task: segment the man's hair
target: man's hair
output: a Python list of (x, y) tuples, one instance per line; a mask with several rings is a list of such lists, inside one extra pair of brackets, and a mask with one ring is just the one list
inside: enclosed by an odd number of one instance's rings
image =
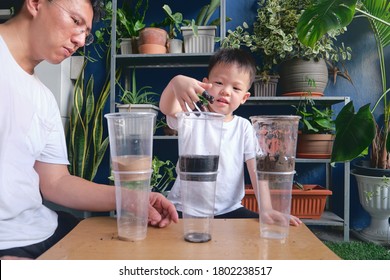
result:
[[(93, 8), (93, 12), (94, 16), (93, 20), (95, 21), (99, 21), (104, 15), (104, 4), (103, 0), (90, 0), (91, 4)], [(25, 1), (26, 0), (14, 0), (13, 6), (14, 10), (14, 14), (15, 16), (19, 12)], [(55, 0), (47, 0), (50, 1), (57, 1)]]
[(93, 18), (94, 21), (98, 21), (105, 16), (104, 13), (104, 4), (103, 0), (90, 0), (93, 8), (94, 17)]
[(217, 64), (235, 64), (244, 71), (248, 72), (250, 77), (250, 82), (249, 86), (251, 86), (255, 78), (256, 72), (256, 63), (253, 57), (249, 53), (241, 49), (225, 48), (220, 49), (212, 55), (209, 61), (208, 70), (209, 75), (211, 71)]

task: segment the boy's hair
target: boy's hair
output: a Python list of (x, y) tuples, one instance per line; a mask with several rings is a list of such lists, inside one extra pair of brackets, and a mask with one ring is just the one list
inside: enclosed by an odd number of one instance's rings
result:
[(250, 54), (245, 51), (240, 49), (225, 48), (220, 49), (212, 55), (209, 61), (208, 70), (209, 75), (211, 71), (216, 65), (221, 63), (226, 64), (235, 64), (244, 71), (248, 72), (250, 77), (250, 82), (249, 86), (250, 88), (255, 78), (256, 72), (256, 63), (254, 59)]

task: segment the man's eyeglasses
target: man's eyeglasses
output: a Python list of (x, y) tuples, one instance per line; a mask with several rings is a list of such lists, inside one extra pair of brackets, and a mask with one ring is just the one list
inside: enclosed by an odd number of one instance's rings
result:
[[(53, 3), (54, 4), (58, 7), (64, 11), (69, 15), (76, 26), (78, 30), (79, 34), (86, 33), (87, 33), (87, 29), (85, 26), (85, 29), (78, 29), (79, 28), (81, 24), (82, 20), (78, 18), (78, 17), (74, 15), (66, 9), (63, 6), (52, 0), (48, 0), (49, 3)], [(91, 34), (93, 33), (89, 33), (85, 35), (85, 46), (87, 46), (94, 42), (94, 36)]]

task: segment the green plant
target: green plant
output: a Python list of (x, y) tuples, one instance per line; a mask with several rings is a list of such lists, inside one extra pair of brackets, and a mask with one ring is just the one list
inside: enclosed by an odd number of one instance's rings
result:
[(85, 86), (84, 70), (88, 61), (85, 61), (81, 72), (75, 84), (73, 95), (73, 105), (66, 131), (68, 152), (69, 162), (70, 160), (69, 170), (71, 174), (84, 178), (88, 180), (92, 181), (94, 178), (108, 146), (108, 137), (103, 138), (103, 110), (108, 98), (110, 90), (109, 77), (102, 88), (97, 101), (94, 95), (94, 79), (92, 74)]
[[(134, 39), (139, 36), (139, 31), (145, 27), (144, 19), (145, 20), (146, 13), (149, 7), (149, 0), (124, 0), (121, 7), (117, 7), (116, 11), (117, 21), (116, 29), (117, 41), (117, 48), (119, 47), (120, 39), (123, 38), (130, 38)], [(105, 16), (103, 18), (103, 26), (95, 32), (96, 39), (97, 43), (101, 43), (105, 41), (105, 34), (111, 34), (111, 26), (113, 10), (112, 7), (112, 1), (107, 1), (104, 7)]]
[[(164, 161), (160, 160), (157, 156), (154, 156), (152, 162), (152, 172), (151, 181), (150, 185), (153, 192), (158, 192), (167, 197), (167, 189), (170, 185), (171, 182), (175, 181), (176, 177), (174, 175), (175, 165), (169, 160)], [(112, 172), (108, 179), (114, 182), (114, 177), (113, 177)]]
[[(345, 105), (336, 118), (336, 135), (332, 153), (332, 162), (340, 162), (349, 161), (363, 155), (367, 155), (369, 147), (371, 147), (371, 167), (376, 168), (390, 168), (389, 156), (390, 146), (389, 128), (390, 122), (390, 106), (387, 100), (387, 95), (390, 90), (387, 86), (386, 79), (384, 48), (390, 44), (390, 0), (338, 0), (330, 1), (322, 0), (320, 1), (313, 1), (313, 4), (307, 8), (303, 14), (297, 27), (299, 38), (305, 45), (313, 46), (323, 34), (329, 30), (337, 29), (347, 26), (355, 17), (364, 17), (368, 19), (375, 38), (378, 52), (382, 83), (382, 92), (372, 110), (370, 110), (370, 104), (363, 105), (355, 114), (355, 109), (352, 101)], [(384, 104), (384, 121), (382, 127), (376, 124), (373, 114), (378, 105), (382, 100)]]
[(151, 97), (154, 96), (158, 96), (158, 94), (148, 90), (152, 88), (149, 86), (144, 86), (139, 89), (137, 89), (137, 84), (136, 80), (135, 67), (133, 70), (132, 77), (131, 90), (124, 89), (121, 85), (122, 84), (118, 83), (119, 88), (121, 89), (122, 93), (119, 97), (120, 97), (120, 102), (124, 104), (150, 104), (157, 105), (158, 102)]
[[(215, 12), (220, 6), (220, 0), (210, 0), (210, 3), (203, 6), (200, 10), (195, 19), (187, 20), (183, 20), (183, 22), (186, 26), (190, 26), (195, 34), (197, 35), (198, 33), (198, 26), (219, 26), (220, 24), (220, 18), (217, 18), (211, 21), (210, 22), (211, 18)], [(226, 22), (229, 22), (232, 18), (226, 17)]]
[(168, 26), (169, 28), (168, 35), (170, 39), (172, 39), (176, 38), (181, 31), (180, 29), (183, 24), (184, 24), (183, 20), (183, 16), (182, 13), (178, 12), (173, 13), (171, 9), (168, 5), (164, 4), (162, 8), (166, 14), (166, 18), (160, 23), (155, 23), (150, 26), (154, 26), (159, 27)]
[(167, 189), (169, 186), (171, 182), (175, 181), (175, 179), (176, 179), (174, 175), (175, 165), (169, 160), (163, 161), (161, 160), (156, 156), (155, 155), (152, 161), (152, 169), (153, 171), (151, 179), (151, 183), (152, 191), (162, 193), (165, 197), (167, 194)]
[(300, 129), (303, 134), (321, 134), (334, 133), (335, 128), (333, 118), (333, 111), (329, 108), (320, 109), (315, 106), (313, 99), (305, 99), (307, 100), (298, 106), (294, 106), (296, 109), (296, 114), (301, 117), (300, 122)]
[(222, 43), (222, 47), (228, 47), (239, 48), (244, 45), (261, 58), (261, 63), (258, 68), (258, 73), (272, 73), (276, 72), (275, 67), (284, 61), (294, 58), (313, 59), (317, 60), (321, 58), (331, 62), (329, 65), (351, 59), (351, 48), (346, 47), (342, 43), (340, 47), (335, 45), (336, 37), (344, 32), (343, 28), (330, 31), (319, 38), (319, 39), (313, 46), (306, 46), (299, 42), (296, 32), (296, 28), (299, 18), (306, 7), (310, 4), (310, 0), (259, 0), (256, 19), (254, 22), (251, 30), (248, 24), (244, 22), (241, 26), (237, 26), (235, 30), (228, 30), (228, 34)]

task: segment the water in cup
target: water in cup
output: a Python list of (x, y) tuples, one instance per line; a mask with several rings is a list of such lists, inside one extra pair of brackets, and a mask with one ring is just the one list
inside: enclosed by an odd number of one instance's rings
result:
[(118, 237), (122, 240), (135, 241), (144, 239), (147, 233), (148, 215), (149, 204), (150, 182), (152, 170), (140, 171), (135, 172), (121, 171), (113, 171), (116, 191), (116, 211), (117, 217)]

